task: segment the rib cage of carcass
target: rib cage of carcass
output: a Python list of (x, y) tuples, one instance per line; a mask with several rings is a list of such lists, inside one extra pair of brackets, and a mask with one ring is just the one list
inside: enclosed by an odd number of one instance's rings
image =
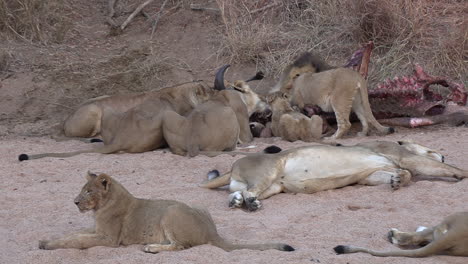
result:
[[(406, 116), (411, 117), (442, 114), (448, 101), (461, 105), (466, 105), (468, 96), (463, 84), (451, 81), (446, 78), (429, 76), (419, 64), (414, 64), (413, 74), (409, 76), (395, 77), (384, 81), (373, 88), (369, 89), (369, 100), (372, 110), (377, 118), (401, 117)], [(344, 67), (353, 67), (361, 73), (365, 77), (367, 77), (367, 70), (371, 51), (374, 46), (371, 41), (359, 50), (355, 52), (350, 60)]]

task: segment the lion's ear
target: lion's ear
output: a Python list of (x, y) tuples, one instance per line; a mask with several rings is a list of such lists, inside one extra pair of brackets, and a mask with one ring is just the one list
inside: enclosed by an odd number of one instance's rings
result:
[(90, 181), (96, 178), (97, 176), (97, 174), (93, 173), (90, 171), (88, 171), (86, 177), (87, 180)]
[(237, 91), (241, 92), (242, 93), (246, 93), (247, 91), (245, 82), (240, 80), (236, 80), (238, 81), (235, 81), (232, 87)]
[(398, 141), (396, 142), (400, 145), (405, 145), (411, 143), (408, 141)]
[(110, 176), (106, 174), (100, 174), (97, 179), (98, 184), (100, 184), (106, 191), (109, 190), (110, 185), (112, 180)]

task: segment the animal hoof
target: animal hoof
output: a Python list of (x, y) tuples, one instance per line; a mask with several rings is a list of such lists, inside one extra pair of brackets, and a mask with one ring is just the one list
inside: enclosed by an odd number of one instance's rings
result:
[(245, 200), (247, 209), (250, 211), (254, 211), (258, 210), (261, 206), (261, 204), (259, 200), (258, 201), (256, 197), (250, 197)]

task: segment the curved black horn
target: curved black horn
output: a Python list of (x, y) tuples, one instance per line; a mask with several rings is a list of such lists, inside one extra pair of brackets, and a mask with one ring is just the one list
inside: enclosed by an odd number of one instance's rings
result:
[(230, 66), (229, 64), (222, 66), (217, 72), (215, 76), (214, 89), (217, 90), (225, 90), (226, 88), (224, 82), (224, 75), (226, 71)]
[(256, 74), (256, 75), (251, 78), (245, 81), (248, 82), (256, 80), (260, 80), (264, 78), (264, 73), (262, 71), (258, 71)]

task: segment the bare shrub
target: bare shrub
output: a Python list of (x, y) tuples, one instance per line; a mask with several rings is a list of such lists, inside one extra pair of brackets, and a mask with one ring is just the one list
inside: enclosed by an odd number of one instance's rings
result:
[(371, 85), (393, 76), (410, 73), (414, 62), (420, 63), (430, 74), (447, 76), (466, 83), (468, 79), (468, 70), (466, 66), (468, 34), (468, 23), (466, 19), (468, 7), (464, 1), (434, 0), (332, 0), (325, 1), (313, 0), (278, 0), (254, 1), (266, 4), (277, 1), (278, 5), (274, 8), (261, 13), (251, 14), (252, 6), (242, 1), (217, 0), (226, 30), (222, 46), (233, 61), (251, 60), (256, 63), (270, 75), (278, 76), (282, 69), (298, 54), (305, 51), (312, 51), (318, 53), (331, 64), (343, 65), (355, 50), (370, 40), (374, 41), (375, 47), (372, 58), (369, 77)]
[(40, 42), (44, 43), (51, 42), (59, 43), (63, 41), (67, 32), (71, 28), (72, 22), (67, 17), (68, 10), (64, 0), (0, 0), (0, 36), (13, 36), (31, 42)]

